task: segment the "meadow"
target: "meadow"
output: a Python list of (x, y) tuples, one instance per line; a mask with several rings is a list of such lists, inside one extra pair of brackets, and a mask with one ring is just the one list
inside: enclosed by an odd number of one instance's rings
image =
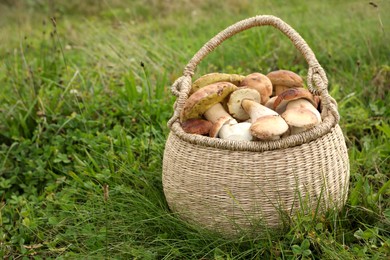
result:
[[(167, 1), (151, 0), (48, 1), (40, 0), (1, 0), (0, 6), (0, 257), (7, 259), (281, 259), (390, 259), (390, 253), (390, 15), (390, 1), (332, 0), (328, 1), (192, 0)], [(280, 17), (300, 33), (312, 49), (328, 76), (330, 94), (336, 99), (341, 117), (340, 124), (347, 143), (351, 169), (350, 185), (347, 202), (343, 210), (318, 217), (302, 216), (295, 220), (284, 234), (228, 239), (180, 220), (167, 206), (161, 184), (162, 162), (165, 141), (169, 131), (166, 123), (172, 115), (174, 99), (169, 86), (181, 75), (186, 64), (205, 42), (228, 26), (240, 20), (260, 14), (270, 14)], [(193, 78), (212, 72), (247, 74), (256, 71), (266, 73), (278, 69), (293, 70), (305, 78), (307, 74), (307, 64), (301, 55), (284, 35), (272, 28), (262, 27), (243, 32), (228, 40), (202, 61)]]

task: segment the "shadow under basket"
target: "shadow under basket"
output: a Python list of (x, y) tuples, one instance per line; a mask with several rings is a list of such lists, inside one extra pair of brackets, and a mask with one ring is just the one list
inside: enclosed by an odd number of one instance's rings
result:
[[(298, 212), (309, 214), (316, 212), (323, 213), (331, 209), (340, 209), (345, 203), (347, 197), (349, 181), (349, 161), (343, 133), (338, 124), (339, 118), (336, 102), (328, 93), (326, 76), (311, 50), (297, 32), (277, 17), (267, 15), (253, 17), (236, 23), (218, 34), (202, 47), (185, 68), (183, 76), (176, 80), (172, 87), (172, 92), (178, 96), (174, 109), (174, 114), (168, 123), (171, 131), (166, 142), (163, 161), (163, 174), (162, 178), (164, 193), (170, 209), (183, 219), (191, 223), (229, 237), (245, 233), (260, 234), (265, 228), (276, 229), (283, 227), (283, 223)], [(310, 92), (320, 95), (322, 104), (321, 111), (322, 122), (310, 130), (275, 141), (232, 141), (184, 133), (179, 121), (179, 114), (190, 92), (193, 72), (200, 61), (226, 39), (239, 32), (255, 26), (271, 25), (286, 34), (306, 59), (309, 65), (307, 84)]]

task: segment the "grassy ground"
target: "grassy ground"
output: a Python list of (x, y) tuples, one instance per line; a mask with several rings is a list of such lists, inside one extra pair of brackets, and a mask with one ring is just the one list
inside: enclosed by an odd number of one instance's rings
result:
[[(389, 1), (345, 1), (265, 1), (227, 0), (222, 4), (213, 0), (177, 1), (137, 0), (131, 1), (69, 1), (0, 1), (0, 83), (0, 256), (12, 259), (74, 258), (163, 259), (385, 259), (390, 257), (390, 141), (390, 88)], [(306, 40), (327, 72), (330, 83), (330, 92), (338, 102), (341, 119), (340, 123), (345, 135), (351, 163), (351, 180), (347, 205), (340, 213), (333, 213), (318, 219), (307, 216), (299, 217), (284, 235), (252, 238), (245, 237), (228, 240), (180, 221), (167, 207), (161, 188), (161, 164), (165, 139), (168, 133), (166, 122), (172, 114), (173, 99), (168, 87), (181, 74), (186, 63), (205, 42), (221, 30), (237, 21), (258, 14), (274, 14), (293, 26)], [(218, 71), (246, 74), (255, 71), (266, 73), (277, 68), (291, 69), (305, 76), (307, 72), (305, 61), (286, 38), (272, 28), (257, 28), (242, 33), (227, 41), (201, 63), (196, 75)]]

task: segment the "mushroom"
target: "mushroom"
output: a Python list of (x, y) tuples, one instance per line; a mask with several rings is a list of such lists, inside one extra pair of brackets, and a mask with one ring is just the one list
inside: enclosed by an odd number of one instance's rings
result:
[(182, 127), (183, 129), (186, 133), (204, 135), (208, 135), (213, 125), (210, 121), (204, 119), (194, 118), (192, 119), (190, 119), (182, 123)]
[(273, 111), (274, 109), (277, 113), (282, 114), (286, 109), (286, 107), (289, 102), (293, 100), (300, 99), (305, 99), (309, 101), (312, 105), (316, 107), (315, 101), (313, 96), (311, 92), (304, 88), (290, 88), (279, 94), (277, 98), (275, 100), (273, 106)]
[(281, 135), (288, 130), (288, 125), (279, 114), (272, 110), (262, 105), (258, 102), (257, 91), (253, 89), (244, 89), (239, 89), (232, 93), (229, 99), (228, 105), (229, 107), (229, 112), (233, 115), (237, 116), (238, 115), (247, 114), (245, 117), (243, 116), (239, 118), (245, 118), (250, 117), (251, 121), (251, 125), (250, 130), (252, 135), (260, 139), (265, 140), (270, 140), (279, 139), (280, 135)]
[(186, 101), (180, 115), (180, 121), (183, 122), (189, 119), (196, 118), (200, 118), (204, 115), (206, 119), (210, 121), (214, 124), (220, 118), (224, 116), (231, 116), (225, 111), (223, 107), (220, 103), (232, 92), (238, 88), (233, 83), (225, 82), (218, 82), (206, 86), (200, 89), (191, 95)]
[(266, 76), (260, 73), (256, 72), (248, 75), (242, 80), (240, 86), (249, 88), (257, 90), (259, 93), (261, 98), (261, 102), (260, 103), (264, 105), (268, 100), (272, 94), (273, 90), (273, 86), (271, 80)]
[(257, 90), (249, 88), (239, 88), (239, 89), (235, 91), (231, 94), (227, 103), (228, 110), (231, 115), (236, 119), (243, 121), (248, 120), (250, 117), (248, 113), (242, 108), (242, 101), (245, 99), (253, 100), (257, 102), (258, 103), (260, 103), (261, 97), (261, 96)]
[(291, 128), (291, 134), (296, 134), (307, 130), (318, 124), (322, 121), (321, 116), (319, 112), (308, 100), (304, 99), (298, 99), (296, 100), (290, 101), (287, 105), (286, 109), (282, 116)]
[(322, 121), (321, 116), (317, 108), (317, 104), (313, 96), (307, 89), (299, 88), (292, 88), (285, 91), (278, 96), (274, 103), (274, 109), (285, 119), (287, 123), (290, 127), (290, 133), (293, 134), (299, 133), (307, 130), (318, 124)]
[(269, 73), (266, 75), (270, 80), (272, 82), (273, 88), (273, 96), (277, 96), (284, 91), (290, 88), (297, 88), (304, 87), (303, 80), (299, 75), (291, 71), (285, 70), (276, 70), (278, 71), (273, 71)]
[(237, 86), (239, 86), (241, 81), (245, 78), (245, 76), (236, 74), (218, 73), (210, 73), (202, 76), (195, 80), (192, 84), (190, 94), (192, 94), (201, 88), (208, 85), (218, 82), (228, 82), (232, 83)]
[(250, 132), (250, 128), (251, 124), (247, 122), (243, 122), (239, 123), (234, 119), (230, 116), (223, 116), (214, 124), (210, 130), (209, 135), (211, 137), (220, 137), (221, 139), (234, 140), (244, 140), (249, 141), (253, 140), (253, 137)]
[(252, 100), (243, 100), (242, 105), (243, 109), (249, 114), (252, 122), (251, 128), (250, 128), (252, 135), (262, 140), (277, 140), (282, 135), (289, 129), (288, 125), (285, 121), (279, 114), (272, 110)]
[(239, 123), (227, 113), (226, 113), (227, 115), (221, 117), (217, 120), (215, 122), (210, 130), (209, 135), (211, 137), (218, 137), (221, 129), (224, 125), (229, 123), (230, 121), (234, 124), (235, 124)]
[[(236, 121), (223, 107), (221, 103), (230, 93), (237, 89), (235, 85), (229, 82), (218, 82), (206, 86), (198, 90), (187, 99), (180, 116), (182, 122), (192, 118), (200, 118), (203, 116), (213, 124), (212, 128), (210, 129), (209, 136), (212, 137), (218, 137), (221, 130), (225, 133), (219, 137), (227, 139), (234, 138), (234, 140), (251, 140), (252, 138), (249, 133), (249, 129), (242, 128), (242, 137), (237, 137), (237, 129), (243, 126)], [(234, 128), (234, 136), (228, 132), (229, 128)], [(233, 126), (237, 124), (241, 126)]]
[(236, 123), (238, 122), (235, 119), (228, 121), (228, 123), (223, 125), (220, 129), (219, 132), (219, 137), (223, 139), (234, 140), (244, 140), (249, 141), (253, 140), (253, 137), (250, 131), (251, 123), (247, 122)]

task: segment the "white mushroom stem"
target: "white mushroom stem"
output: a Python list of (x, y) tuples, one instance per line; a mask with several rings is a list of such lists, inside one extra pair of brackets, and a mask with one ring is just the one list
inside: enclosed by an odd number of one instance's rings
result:
[(251, 123), (245, 122), (238, 123), (236, 122), (234, 123), (235, 120), (230, 120), (228, 123), (223, 126), (222, 127), (219, 132), (219, 136), (221, 139), (234, 140), (242, 140), (249, 141), (253, 140), (253, 136), (252, 136), (250, 131)]
[(233, 117), (228, 113), (226, 111), (223, 107), (221, 103), (217, 103), (210, 108), (204, 113), (204, 117), (208, 120), (212, 122), (213, 124), (217, 122), (219, 118), (227, 116), (233, 119)]
[(256, 102), (251, 100), (246, 99), (244, 100), (243, 100), (241, 104), (244, 110), (250, 115), (251, 121), (252, 123), (256, 121), (258, 118), (269, 115), (273, 115), (278, 116), (279, 114), (271, 109), (268, 108)]

